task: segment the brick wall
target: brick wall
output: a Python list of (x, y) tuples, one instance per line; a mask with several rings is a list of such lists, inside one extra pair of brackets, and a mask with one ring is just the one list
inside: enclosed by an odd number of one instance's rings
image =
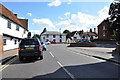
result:
[[(110, 23), (109, 23), (105, 20), (99, 24), (98, 27), (98, 39), (105, 40), (107, 40), (111, 38), (110, 34), (108, 34), (108, 29), (110, 25)], [(104, 27), (105, 27), (105, 28), (104, 29)], [(103, 35), (104, 34), (106, 35)]]
[(1, 34), (0, 36), (0, 54), (4, 53), (3, 52), (3, 39)]

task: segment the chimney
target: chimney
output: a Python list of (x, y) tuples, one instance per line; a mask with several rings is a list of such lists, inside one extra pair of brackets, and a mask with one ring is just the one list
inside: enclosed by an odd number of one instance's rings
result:
[(96, 33), (96, 28), (94, 28), (94, 32)]
[(17, 14), (13, 14), (16, 16), (17, 18)]

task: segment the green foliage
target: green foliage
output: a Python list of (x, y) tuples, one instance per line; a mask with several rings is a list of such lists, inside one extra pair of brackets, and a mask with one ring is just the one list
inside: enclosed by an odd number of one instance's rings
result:
[(68, 30), (64, 30), (63, 33), (70, 34), (68, 33), (72, 33)]
[(39, 35), (37, 34), (33, 34), (35, 35), (31, 38), (39, 38)]

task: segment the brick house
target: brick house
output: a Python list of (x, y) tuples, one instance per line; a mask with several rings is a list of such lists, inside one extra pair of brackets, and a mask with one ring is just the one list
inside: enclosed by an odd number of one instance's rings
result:
[(98, 28), (98, 39), (103, 40), (108, 40), (112, 38), (112, 37), (109, 33), (108, 31), (110, 24), (111, 23), (107, 21), (109, 20), (104, 20), (97, 26)]
[(1, 3), (0, 6), (1, 10), (0, 15), (0, 52), (13, 49), (17, 48), (19, 43), (20, 39), (23, 38), (27, 37), (28, 29), (28, 19), (20, 19), (16, 16), (18, 15), (13, 13), (3, 5)]

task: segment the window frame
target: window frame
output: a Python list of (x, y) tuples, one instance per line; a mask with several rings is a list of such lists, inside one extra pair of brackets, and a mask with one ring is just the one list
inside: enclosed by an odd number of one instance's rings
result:
[(16, 25), (16, 30), (19, 31), (20, 27), (19, 25)]
[(53, 35), (53, 38), (57, 37), (55, 36), (57, 35)]
[(3, 39), (3, 44), (6, 45), (7, 45), (7, 39)]
[(11, 29), (11, 21), (9, 20), (8, 19), (7, 28)]
[(16, 45), (17, 44), (17, 40), (14, 40), (14, 44)]

